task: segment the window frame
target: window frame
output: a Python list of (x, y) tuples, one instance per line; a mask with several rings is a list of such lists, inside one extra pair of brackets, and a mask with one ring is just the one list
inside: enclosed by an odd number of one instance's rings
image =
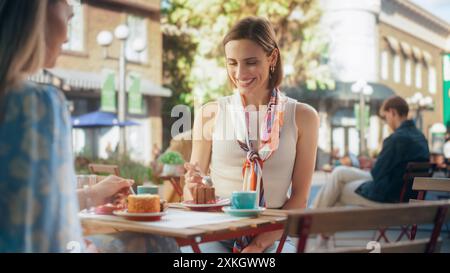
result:
[(380, 69), (381, 79), (384, 80), (389, 80), (389, 56), (390, 54), (388, 50), (387, 49), (383, 49), (381, 52), (381, 62)]
[[(82, 32), (80, 36), (82, 38), (82, 42), (81, 43), (82, 49), (80, 50), (75, 49), (71, 48), (64, 48), (65, 43), (62, 47), (62, 53), (64, 54), (71, 55), (86, 56), (87, 54), (87, 25), (87, 15), (86, 17), (87, 11), (87, 5), (83, 3), (80, 3), (81, 7), (82, 19), (81, 17), (82, 27)], [(70, 40), (70, 36), (72, 32), (70, 30), (70, 26), (68, 26), (68, 41)]]
[(405, 70), (404, 77), (404, 81), (407, 86), (412, 86), (412, 67), (413, 61), (409, 58), (405, 58), (404, 65)]
[(415, 81), (414, 79), (415, 84), (414, 85), (415, 87), (421, 89), (423, 86), (422, 73), (423, 67), (422, 69), (423, 65), (420, 61), (416, 61), (418, 62), (415, 62), (414, 73), (415, 77), (414, 75)]
[[(125, 44), (126, 49), (126, 58), (128, 62), (146, 65), (147, 64), (149, 63), (149, 49), (148, 45), (149, 31), (149, 23), (148, 18), (144, 17), (134, 14), (127, 14), (126, 17), (126, 24), (130, 30), (130, 34)], [(140, 53), (134, 52), (135, 55), (136, 53), (137, 58), (131, 57), (131, 59), (128, 52), (133, 51), (132, 46), (134, 40), (132, 38), (132, 28), (130, 25), (129, 18), (134, 17), (141, 19), (144, 26), (146, 48), (141, 52)]]
[(428, 67), (428, 92), (431, 94), (436, 94), (437, 92), (437, 72), (435, 66), (431, 65), (429, 66)]
[(401, 81), (401, 65), (400, 54), (394, 53), (393, 56), (393, 65), (392, 63), (393, 71), (393, 81), (396, 83), (400, 83)]

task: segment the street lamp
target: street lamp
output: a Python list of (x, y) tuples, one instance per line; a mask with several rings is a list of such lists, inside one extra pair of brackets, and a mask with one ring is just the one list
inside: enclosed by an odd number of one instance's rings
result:
[(362, 155), (366, 154), (366, 144), (365, 139), (366, 141), (365, 130), (365, 96), (369, 96), (373, 94), (373, 89), (366, 81), (362, 80), (359, 80), (351, 86), (352, 93), (359, 94), (359, 107), (360, 112), (359, 116), (360, 142), (360, 154)]
[[(126, 107), (126, 94), (125, 96), (126, 88), (126, 42), (129, 37), (130, 33), (128, 26), (124, 24), (117, 26), (114, 32), (114, 36), (120, 41), (119, 69), (119, 79), (118, 102), (118, 119), (119, 123), (123, 123), (125, 121)], [(101, 31), (97, 37), (97, 43), (105, 49), (104, 54), (104, 58), (108, 58), (108, 55), (106, 49), (108, 47), (112, 44), (113, 40), (113, 35), (108, 31)], [(120, 155), (125, 154), (126, 150), (126, 137), (125, 128), (120, 126), (120, 132), (119, 147), (118, 151)], [(140, 38), (133, 40), (132, 49), (138, 52), (142, 52), (146, 48), (146, 44), (144, 40)]]
[(409, 105), (411, 109), (416, 111), (416, 115), (415, 119), (417, 127), (422, 131), (423, 128), (422, 111), (431, 110), (433, 109), (433, 100), (430, 96), (424, 97), (421, 92), (417, 92), (411, 97), (406, 98), (406, 101)]

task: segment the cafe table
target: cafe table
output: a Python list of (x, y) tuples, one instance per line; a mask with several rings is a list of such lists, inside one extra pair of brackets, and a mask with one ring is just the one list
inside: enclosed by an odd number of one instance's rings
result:
[[(170, 203), (165, 215), (158, 221), (144, 222), (146, 221), (134, 221), (113, 215), (100, 215), (81, 212), (79, 214), (85, 235), (89, 235), (125, 231), (131, 232), (146, 233), (174, 238), (180, 247), (185, 246), (191, 246), (195, 253), (200, 253), (199, 244), (216, 241), (238, 238), (242, 236), (256, 235), (260, 233), (285, 229), (284, 225), (287, 219), (287, 210), (266, 209), (262, 214), (257, 217), (237, 217), (228, 215), (220, 211), (216, 212), (206, 212), (192, 211), (185, 208), (179, 203)], [(281, 252), (286, 238), (287, 237), (283, 236), (278, 247), (277, 252)]]

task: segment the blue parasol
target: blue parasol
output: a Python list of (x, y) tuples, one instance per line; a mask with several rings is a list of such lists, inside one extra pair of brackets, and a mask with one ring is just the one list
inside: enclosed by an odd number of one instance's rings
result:
[(126, 121), (120, 123), (116, 114), (112, 113), (99, 111), (95, 111), (90, 113), (71, 118), (73, 128), (89, 128), (106, 127), (121, 126), (119, 127), (128, 126), (134, 126), (140, 124), (135, 122), (126, 120)]

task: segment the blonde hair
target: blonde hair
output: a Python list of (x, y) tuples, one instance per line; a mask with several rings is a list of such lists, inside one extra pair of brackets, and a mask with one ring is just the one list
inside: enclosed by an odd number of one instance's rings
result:
[(7, 91), (7, 90), (22, 83), (27, 76), (36, 72), (43, 67), (45, 55), (45, 26), (48, 0), (0, 0), (0, 104)]

